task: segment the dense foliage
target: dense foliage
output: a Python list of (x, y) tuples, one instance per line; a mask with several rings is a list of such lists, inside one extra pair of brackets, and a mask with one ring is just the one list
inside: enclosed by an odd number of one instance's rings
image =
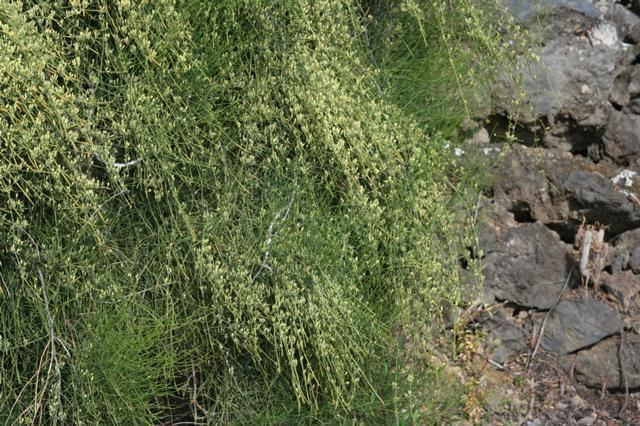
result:
[(509, 48), (477, 2), (436, 0), (356, 3), (345, 0), (269, 0), (23, 1), (0, 0), (0, 226), (0, 423), (133, 424), (186, 420), (216, 423), (276, 423), (297, 417), (367, 419), (362, 416), (419, 415), (411, 396), (414, 373), (405, 342), (420, 354), (444, 307), (459, 304), (457, 262), (461, 240), (455, 186), (463, 184), (454, 168), (449, 140), (469, 107), (466, 101)]

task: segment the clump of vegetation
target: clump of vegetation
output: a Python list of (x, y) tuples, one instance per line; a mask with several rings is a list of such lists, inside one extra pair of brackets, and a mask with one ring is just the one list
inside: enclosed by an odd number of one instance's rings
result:
[(456, 261), (463, 234), (452, 211), (465, 179), (452, 179), (455, 172), (449, 141), (466, 112), (473, 82), (486, 82), (488, 66), (509, 57), (500, 32), (471, 1), (403, 1), (393, 5), (347, 1), (106, 1), (26, 1), (0, 3), (0, 228), (4, 237), (0, 243), (0, 422), (5, 423), (146, 423), (190, 421), (238, 424), (380, 419), (413, 420), (451, 401), (420, 407), (434, 374), (421, 366), (431, 331), (446, 307), (460, 304)]

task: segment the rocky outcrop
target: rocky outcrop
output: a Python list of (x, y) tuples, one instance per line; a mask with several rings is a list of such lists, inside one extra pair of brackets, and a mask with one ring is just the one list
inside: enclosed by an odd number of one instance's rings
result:
[[(572, 268), (571, 248), (562, 242), (556, 234), (540, 223), (527, 223), (514, 227), (494, 227), (485, 231), (495, 243), (485, 247), (485, 293), (490, 299), (511, 302), (527, 308), (548, 309), (552, 306), (565, 282), (568, 278)], [(572, 283), (576, 282), (576, 276), (572, 275)]]
[[(522, 77), (529, 108), (519, 115), (518, 142), (510, 146), (498, 146), (506, 117), (520, 113), (507, 100), (514, 85), (506, 80), (501, 86), (506, 92), (496, 91), (494, 111), (482, 118), (484, 126), (469, 143), (488, 159), (494, 171), (485, 199), (479, 206), (477, 229), (484, 277), (483, 296), (485, 302), (501, 304), (493, 318), (481, 323), (488, 336), (487, 355), (500, 364), (531, 356), (537, 348), (557, 360), (557, 366), (583, 385), (601, 389), (640, 391), (640, 5), (638, 1), (545, 0), (545, 26), (538, 32), (543, 41), (540, 50), (541, 62), (527, 68)], [(576, 241), (576, 232), (585, 226), (604, 231), (604, 240), (600, 247), (598, 273), (588, 277), (581, 276), (581, 261), (590, 260), (583, 253), (582, 240)], [(505, 0), (525, 26), (540, 12), (527, 2)]]

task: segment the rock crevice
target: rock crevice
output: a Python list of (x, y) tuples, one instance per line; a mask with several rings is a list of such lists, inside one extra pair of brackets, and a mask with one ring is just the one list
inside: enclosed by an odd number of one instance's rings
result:
[[(516, 142), (509, 147), (505, 143), (506, 118), (518, 114), (506, 101), (512, 93), (496, 90), (494, 110), (479, 120), (484, 127), (477, 133), (490, 137), (474, 137), (464, 152), (475, 152), (493, 166), (491, 182), (479, 207), (477, 230), (484, 276), (483, 297), (485, 302), (508, 301), (495, 315), (481, 324), (488, 336), (487, 350), (492, 359), (502, 364), (530, 355), (539, 333), (544, 328), (540, 343), (541, 350), (556, 360), (557, 366), (583, 385), (592, 388), (636, 392), (640, 390), (640, 63), (640, 5), (633, 1), (543, 1), (547, 6), (544, 28), (530, 27), (542, 38), (541, 63), (530, 66), (522, 76), (528, 107), (527, 113), (518, 115)], [(593, 263), (595, 252), (584, 254), (584, 240), (576, 237), (585, 226), (600, 231), (598, 264)], [(519, 10), (512, 1), (510, 5), (524, 25), (538, 12), (525, 6)], [(510, 82), (503, 82), (504, 91), (515, 86)]]

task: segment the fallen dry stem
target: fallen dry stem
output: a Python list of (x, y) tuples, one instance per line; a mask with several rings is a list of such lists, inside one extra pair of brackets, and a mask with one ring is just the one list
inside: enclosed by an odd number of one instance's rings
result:
[[(65, 350), (69, 354), (65, 346), (55, 333), (54, 325), (50, 310), (49, 303), (44, 276), (40, 267), (37, 268), (37, 269), (44, 301), (46, 318), (49, 330), (49, 336), (50, 340), (49, 344), (50, 350), (50, 355), (49, 364), (47, 372), (47, 383), (53, 371), (58, 388), (57, 396), (58, 410), (62, 408), (61, 390), (62, 384), (62, 380), (56, 347), (56, 342), (61, 342), (61, 345)], [(55, 415), (53, 418), (53, 425), (57, 422)]]
[(270, 254), (272, 242), (276, 234), (276, 224), (279, 220), (286, 221), (296, 197), (296, 191), (293, 191), (290, 198), (289, 202), (285, 210), (278, 212), (269, 226), (267, 232), (266, 242), (265, 243), (267, 247), (265, 252), (263, 256), (262, 262), (259, 269), (254, 276), (251, 283), (255, 283), (259, 276), (266, 270), (271, 271), (271, 267), (269, 263)]
[(555, 301), (551, 307), (547, 312), (542, 322), (535, 346), (532, 352), (529, 357), (526, 370), (530, 369), (533, 361), (538, 352), (543, 336), (546, 325), (548, 318), (561, 299), (561, 297), (570, 279), (573, 269), (572, 267), (564, 283), (559, 292)]
[(621, 377), (625, 391), (625, 397), (624, 402), (621, 407), (618, 413), (618, 416), (621, 417), (626, 409), (628, 403), (629, 395), (629, 388), (624, 367), (623, 359), (624, 343), (624, 327), (620, 327), (620, 340), (618, 350), (618, 358)]

